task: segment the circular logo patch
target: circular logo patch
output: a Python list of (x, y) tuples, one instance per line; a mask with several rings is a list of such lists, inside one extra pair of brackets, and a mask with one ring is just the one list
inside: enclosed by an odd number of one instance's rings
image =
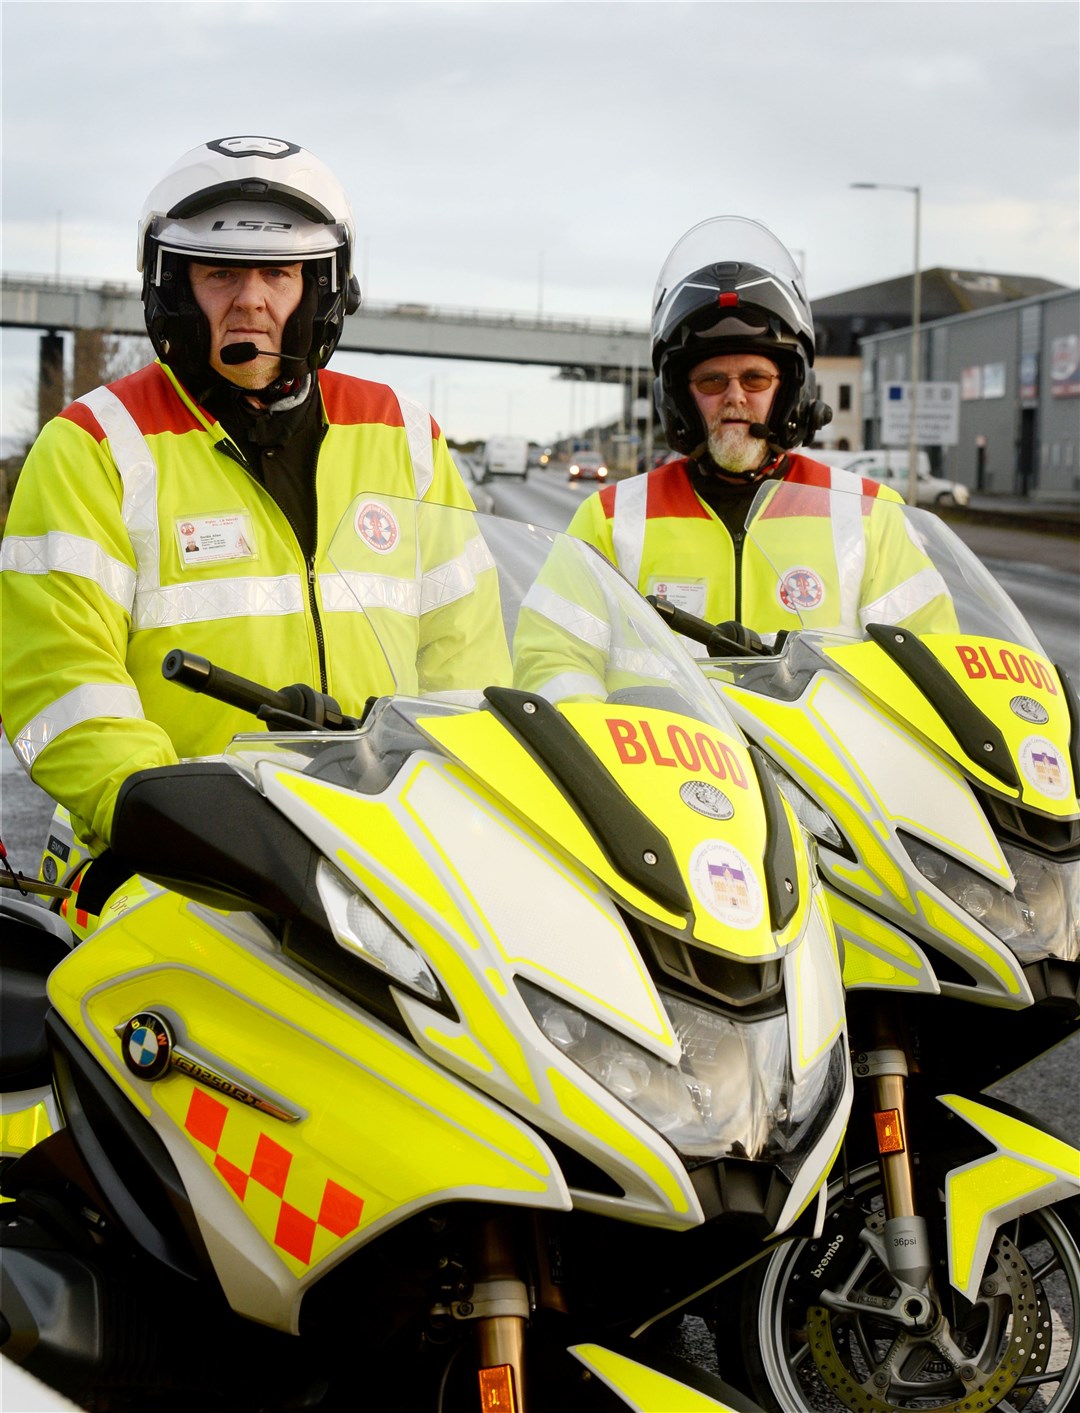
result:
[(399, 530), (395, 517), (387, 508), (378, 502), (368, 501), (362, 505), (357, 513), (356, 522), (357, 533), (374, 552), (382, 554), (388, 553), (394, 549), (399, 539)]
[(726, 795), (716, 787), (702, 780), (691, 780), (685, 782), (679, 789), (680, 797), (686, 805), (700, 814), (713, 819), (724, 820), (731, 818), (734, 813), (734, 807)]
[(1046, 738), (1032, 736), (1025, 739), (1020, 746), (1019, 759), (1022, 772), (1029, 783), (1037, 790), (1051, 798), (1060, 799), (1068, 795), (1070, 788), (1070, 773), (1068, 764), (1063, 754)]
[(1012, 698), (1009, 704), (1013, 713), (1019, 717), (1033, 724), (1045, 724), (1049, 719), (1049, 713), (1043, 705), (1029, 696), (1018, 695)]
[(710, 914), (726, 924), (741, 929), (752, 929), (762, 920), (764, 908), (763, 897), (753, 867), (737, 849), (720, 840), (709, 840), (699, 845), (692, 855), (690, 863), (690, 880), (696, 896)]
[(800, 612), (817, 609), (823, 604), (825, 597), (824, 587), (818, 575), (812, 569), (805, 567), (797, 567), (789, 570), (783, 577), (778, 587), (778, 596), (783, 607), (789, 611)]
[(121, 1038), (121, 1051), (124, 1062), (131, 1073), (144, 1080), (155, 1080), (166, 1072), (170, 1064), (174, 1040), (169, 1024), (154, 1012), (144, 1012), (132, 1017), (126, 1025)]

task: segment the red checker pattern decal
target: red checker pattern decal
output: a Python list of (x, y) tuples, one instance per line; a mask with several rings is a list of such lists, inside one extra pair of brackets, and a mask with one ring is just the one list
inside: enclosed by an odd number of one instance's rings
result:
[(252, 1181), (279, 1199), (280, 1207), (273, 1241), (276, 1246), (304, 1264), (310, 1264), (316, 1232), (321, 1227), (342, 1240), (360, 1226), (364, 1202), (361, 1197), (328, 1177), (325, 1182), (318, 1214), (312, 1217), (285, 1199), (285, 1191), (294, 1154), (265, 1134), (260, 1134), (247, 1171), (218, 1152), (230, 1113), (229, 1106), (196, 1087), (192, 1092), (184, 1125), (189, 1135), (213, 1152), (213, 1165), (243, 1205)]

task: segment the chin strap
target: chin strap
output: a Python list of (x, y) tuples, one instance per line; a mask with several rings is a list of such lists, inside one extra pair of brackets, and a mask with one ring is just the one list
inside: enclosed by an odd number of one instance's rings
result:
[(695, 461), (703, 473), (734, 487), (745, 487), (757, 484), (773, 476), (782, 468), (787, 458), (787, 452), (770, 447), (771, 454), (759, 468), (745, 472), (732, 472), (718, 466), (708, 452), (706, 444), (702, 444), (691, 458)]

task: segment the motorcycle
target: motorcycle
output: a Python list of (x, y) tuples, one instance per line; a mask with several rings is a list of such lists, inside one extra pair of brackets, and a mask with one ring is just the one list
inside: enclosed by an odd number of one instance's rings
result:
[[(773, 577), (757, 602), (776, 607), (742, 626), (769, 632), (757, 641), (736, 624), (713, 626), (660, 602), (660, 613), (710, 654), (701, 664), (748, 739), (766, 754), (781, 789), (809, 834), (841, 947), (856, 1087), (851, 1123), (831, 1182), (823, 1232), (776, 1245), (714, 1312), (717, 1328), (745, 1354), (736, 1378), (769, 1410), (1003, 1410), (1062, 1413), (1080, 1405), (1080, 1154), (1048, 1125), (983, 1092), (1077, 1033), (1080, 1021), (1080, 707), (1068, 677), (1049, 660), (1022, 616), (983, 566), (935, 515), (829, 488), (781, 483), (762, 489), (748, 517), (746, 549)], [(830, 546), (872, 515), (877, 539), (915, 554), (914, 578), (860, 611), (814, 559), (807, 524), (836, 526)]]
[[(837, 945), (802, 831), (759, 754), (745, 743), (718, 695), (644, 602), (598, 554), (573, 539), (456, 509), (369, 496), (352, 504), (331, 544), (322, 601), (353, 608), (358, 642), (372, 648), (372, 694), (358, 719), (307, 685), (273, 691), (177, 648), (163, 662), (169, 680), (262, 719), (217, 756), (134, 774), (120, 791), (109, 852), (83, 873), (76, 899), (87, 936), (72, 947), (58, 915), (30, 902), (3, 907), (4, 1220), (0, 1225), (3, 1353), (88, 1410), (386, 1410), (450, 1413), (753, 1408), (728, 1382), (672, 1354), (667, 1327), (778, 1235), (818, 1231), (853, 1092)], [(554, 598), (576, 618), (557, 652), (526, 650)], [(564, 666), (603, 639), (612, 667), (589, 691)], [(50, 861), (63, 886), (72, 852), (52, 830)], [(476, 605), (498, 605), (494, 631)]]

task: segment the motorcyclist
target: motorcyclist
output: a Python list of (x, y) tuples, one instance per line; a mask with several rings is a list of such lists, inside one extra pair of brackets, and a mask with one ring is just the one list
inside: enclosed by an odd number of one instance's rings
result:
[[(943, 583), (902, 528), (901, 516), (875, 514), (878, 503), (902, 499), (888, 488), (797, 454), (831, 418), (831, 410), (815, 397), (813, 322), (799, 269), (780, 241), (759, 222), (726, 215), (701, 222), (680, 239), (664, 264), (654, 293), (651, 340), (656, 405), (669, 445), (683, 455), (646, 474), (606, 486), (579, 505), (568, 531), (601, 549), (640, 590), (712, 622), (735, 620), (760, 633), (798, 626), (845, 626), (853, 632), (869, 621), (928, 623), (943, 609)], [(746, 518), (763, 487), (783, 481), (807, 487), (797, 503), (785, 495), (770, 521), (766, 494), (756, 510), (752, 541), (745, 537)]]
[[(346, 195), (328, 168), (304, 148), (278, 138), (234, 136), (207, 142), (183, 155), (152, 189), (140, 217), (137, 250), (147, 328), (158, 361), (81, 397), (45, 426), (26, 461), (10, 509), (2, 552), (4, 610), (2, 710), (6, 735), (34, 781), (70, 811), (74, 828), (95, 854), (107, 845), (117, 791), (131, 772), (221, 750), (235, 731), (253, 729), (252, 717), (205, 697), (198, 704), (161, 677), (162, 658), (177, 645), (266, 684), (308, 683), (330, 693), (351, 714), (392, 685), (382, 652), (355, 598), (401, 619), (418, 640), (420, 686), (476, 680), (473, 659), (484, 654), (497, 681), (506, 655), (493, 568), (473, 541), (427, 545), (433, 573), (417, 593), (414, 561), (392, 551), (406, 542), (391, 497), (472, 506), (440, 430), (423, 408), (383, 385), (325, 370), (348, 315), (361, 303), (354, 271), (355, 223)], [(327, 544), (343, 513), (360, 494), (354, 530), (372, 565), (370, 574), (341, 576), (327, 558)]]

